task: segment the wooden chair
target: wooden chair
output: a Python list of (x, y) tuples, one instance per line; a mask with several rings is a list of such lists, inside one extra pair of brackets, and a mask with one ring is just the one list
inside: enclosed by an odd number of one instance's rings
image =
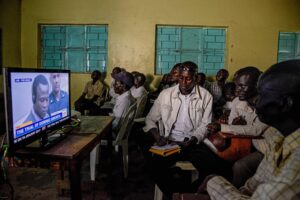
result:
[[(134, 103), (134, 104), (130, 106), (130, 107), (126, 113), (124, 118), (121, 122), (121, 126), (119, 130), (116, 134), (116, 138), (117, 139), (113, 140), (113, 144), (116, 148), (120, 146), (122, 147), (123, 161), (124, 178), (127, 178), (128, 174), (128, 164), (129, 160), (128, 155), (128, 138), (133, 124), (133, 120), (136, 112), (137, 106), (137, 102)], [(92, 151), (90, 154), (90, 166), (91, 180), (94, 181), (95, 179), (96, 164), (98, 163), (98, 157), (100, 149), (99, 147), (99, 143)], [(107, 141), (102, 139), (101, 144), (102, 145), (106, 145)]]

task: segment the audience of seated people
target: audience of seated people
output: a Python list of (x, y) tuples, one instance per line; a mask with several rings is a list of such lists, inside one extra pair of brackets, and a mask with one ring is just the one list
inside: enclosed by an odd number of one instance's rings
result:
[(299, 185), (300, 179), (300, 163), (299, 159), (300, 155), (300, 123), (298, 115), (300, 111), (300, 93), (299, 89), (300, 81), (300, 60), (292, 60), (275, 64), (268, 69), (260, 78), (258, 84), (258, 98), (255, 105), (257, 114), (260, 121), (264, 122), (270, 126), (264, 134), (265, 141), (268, 145), (263, 159), (260, 163), (254, 175), (248, 179), (242, 187), (237, 187), (220, 176), (211, 175), (206, 178), (200, 186), (197, 194), (184, 194), (180, 195), (176, 194), (173, 199), (176, 200), (180, 199), (199, 200), (209, 199), (213, 200), (244, 199), (283, 199), (299, 199), (300, 189)]
[[(225, 199), (275, 199), (299, 199), (300, 163), (297, 159), (300, 155), (300, 139), (299, 128), (300, 124), (298, 119), (299, 105), (300, 65), (300, 60), (294, 60), (275, 64), (263, 74), (255, 67), (245, 67), (237, 71), (233, 77), (233, 82), (226, 83), (229, 73), (224, 68), (218, 71), (215, 82), (207, 83), (205, 73), (197, 73), (198, 66), (194, 63), (189, 61), (175, 64), (170, 73), (164, 75), (157, 91), (151, 93), (149, 97), (155, 100), (145, 121), (144, 133), (137, 135), (139, 144), (147, 162), (152, 177), (167, 198), (171, 198), (173, 192), (195, 192), (195, 186), (200, 185), (197, 195), (193, 194), (179, 197), (183, 199)], [(104, 105), (105, 110), (110, 107), (110, 115), (114, 117), (113, 124), (113, 130), (118, 130), (121, 121), (129, 107), (139, 98), (148, 92), (144, 86), (146, 78), (144, 74), (137, 71), (130, 73), (116, 66), (112, 71), (111, 75), (113, 79), (110, 90), (111, 101)], [(238, 135), (256, 136), (252, 141), (253, 148), (250, 154), (232, 163), (220, 158), (209, 146), (207, 142), (208, 136), (221, 137), (218, 131)], [(92, 80), (87, 83), (83, 93), (75, 103), (75, 109), (83, 113), (86, 109), (90, 114), (99, 109), (100, 103), (98, 102), (103, 85), (99, 79), (102, 74), (98, 71), (94, 71), (91, 76)], [(199, 179), (193, 185), (185, 185), (176, 179), (177, 168), (174, 172), (172, 167), (176, 162), (182, 160), (188, 160), (195, 166), (199, 173)], [(147, 150), (154, 144), (161, 146), (170, 143), (177, 143), (181, 148), (180, 153), (165, 157), (154, 155)], [(158, 123), (163, 123), (163, 132), (159, 132)], [(175, 195), (174, 199), (180, 198)]]
[(75, 103), (75, 110), (79, 111), (82, 115), (86, 114), (85, 111), (87, 111), (89, 115), (93, 115), (97, 113), (101, 105), (101, 97), (103, 88), (103, 84), (100, 79), (101, 75), (101, 71), (96, 70), (92, 72), (91, 77), (92, 80), (86, 83), (83, 93)]

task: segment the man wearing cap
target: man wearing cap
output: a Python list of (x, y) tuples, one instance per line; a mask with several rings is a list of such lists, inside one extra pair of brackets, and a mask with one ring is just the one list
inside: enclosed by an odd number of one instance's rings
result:
[(110, 115), (114, 117), (112, 124), (113, 132), (117, 132), (120, 126), (121, 119), (124, 118), (125, 113), (126, 113), (131, 105), (136, 101), (134, 97), (130, 94), (130, 89), (133, 85), (133, 77), (131, 73), (124, 71), (114, 74), (113, 78), (115, 79), (115, 82), (113, 86), (114, 90), (115, 93), (119, 95), (116, 99), (116, 102), (113, 108), (113, 113)]

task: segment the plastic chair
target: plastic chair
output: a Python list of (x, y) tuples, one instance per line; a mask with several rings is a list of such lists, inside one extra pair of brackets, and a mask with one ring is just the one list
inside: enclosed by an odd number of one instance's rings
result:
[[(117, 134), (116, 138), (113, 142), (113, 144), (117, 150), (119, 145), (122, 147), (123, 161), (124, 178), (127, 178), (128, 174), (128, 164), (129, 160), (128, 155), (128, 138), (133, 124), (133, 120), (136, 112), (137, 106), (137, 102), (134, 103), (134, 104), (130, 106), (130, 107), (126, 113), (125, 116), (121, 122), (121, 126)], [(90, 156), (90, 170), (91, 180), (94, 181), (95, 179), (96, 164), (98, 163), (98, 157), (100, 150), (99, 145), (106, 145), (107, 141), (106, 140), (102, 140), (100, 144), (99, 144), (91, 151)]]
[(138, 98), (137, 99), (137, 109), (134, 119), (136, 119), (142, 117), (143, 115), (146, 104), (147, 103), (148, 93), (144, 94), (142, 97)]

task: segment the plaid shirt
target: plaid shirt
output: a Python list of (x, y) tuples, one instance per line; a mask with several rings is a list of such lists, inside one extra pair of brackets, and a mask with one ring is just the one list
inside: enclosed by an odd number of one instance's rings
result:
[(248, 191), (253, 195), (250, 196), (244, 195), (230, 183), (222, 177), (217, 176), (209, 180), (207, 186), (207, 190), (212, 200), (220, 200), (224, 199), (228, 200), (237, 199), (280, 199), (284, 200), (289, 199), (300, 199), (300, 128), (288, 136), (286, 137), (282, 136), (278, 131), (273, 128), (269, 128), (265, 133), (265, 137), (268, 143), (268, 152), (259, 166), (254, 176), (250, 178), (240, 190), (244, 189)]

